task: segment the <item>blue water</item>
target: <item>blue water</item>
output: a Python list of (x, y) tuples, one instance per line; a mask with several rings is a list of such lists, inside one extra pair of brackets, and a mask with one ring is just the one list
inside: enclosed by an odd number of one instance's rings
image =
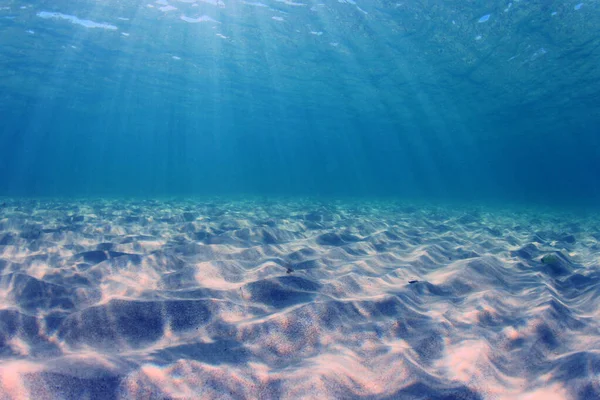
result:
[(596, 0), (423, 0), (0, 0), (0, 399), (423, 399), (600, 399), (600, 285), (600, 2)]
[(594, 204), (600, 199), (600, 69), (600, 4), (596, 2), (520, 1), (513, 2), (413, 1), (308, 1), (218, 2), (16, 1), (0, 0), (0, 196), (108, 196), (275, 195), (383, 197), (480, 201)]

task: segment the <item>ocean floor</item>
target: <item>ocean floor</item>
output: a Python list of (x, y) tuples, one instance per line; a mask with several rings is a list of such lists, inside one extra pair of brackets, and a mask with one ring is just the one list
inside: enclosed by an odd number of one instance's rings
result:
[(68, 201), (0, 199), (0, 399), (418, 399), (600, 399), (600, 217), (546, 211), (448, 207), (381, 202), (185, 200), (178, 201), (90, 200)]

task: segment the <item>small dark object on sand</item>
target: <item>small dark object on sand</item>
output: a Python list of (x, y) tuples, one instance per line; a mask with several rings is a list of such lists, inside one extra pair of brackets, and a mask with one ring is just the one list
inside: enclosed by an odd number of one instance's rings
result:
[(418, 280), (411, 280), (407, 283), (412, 284), (419, 282)]
[(291, 268), (289, 266), (286, 270), (286, 273), (289, 274), (295, 271)]

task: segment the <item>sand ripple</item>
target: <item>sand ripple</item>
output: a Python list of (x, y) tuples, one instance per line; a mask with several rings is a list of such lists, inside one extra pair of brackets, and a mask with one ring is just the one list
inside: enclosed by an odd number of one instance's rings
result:
[(600, 399), (600, 233), (598, 217), (546, 211), (447, 207), (392, 203), (198, 200), (194, 201), (58, 201), (4, 200), (0, 212), (0, 398), (28, 399), (133, 398), (235, 398), (496, 399)]

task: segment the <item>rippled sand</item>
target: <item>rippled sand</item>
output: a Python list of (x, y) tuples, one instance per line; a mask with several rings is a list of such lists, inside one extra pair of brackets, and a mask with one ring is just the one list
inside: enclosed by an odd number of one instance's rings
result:
[(371, 203), (296, 201), (57, 201), (5, 200), (0, 206), (0, 398), (31, 399), (191, 398), (314, 399), (593, 399), (600, 398), (600, 273), (600, 222), (597, 217), (545, 212), (416, 206), (390, 202)]

